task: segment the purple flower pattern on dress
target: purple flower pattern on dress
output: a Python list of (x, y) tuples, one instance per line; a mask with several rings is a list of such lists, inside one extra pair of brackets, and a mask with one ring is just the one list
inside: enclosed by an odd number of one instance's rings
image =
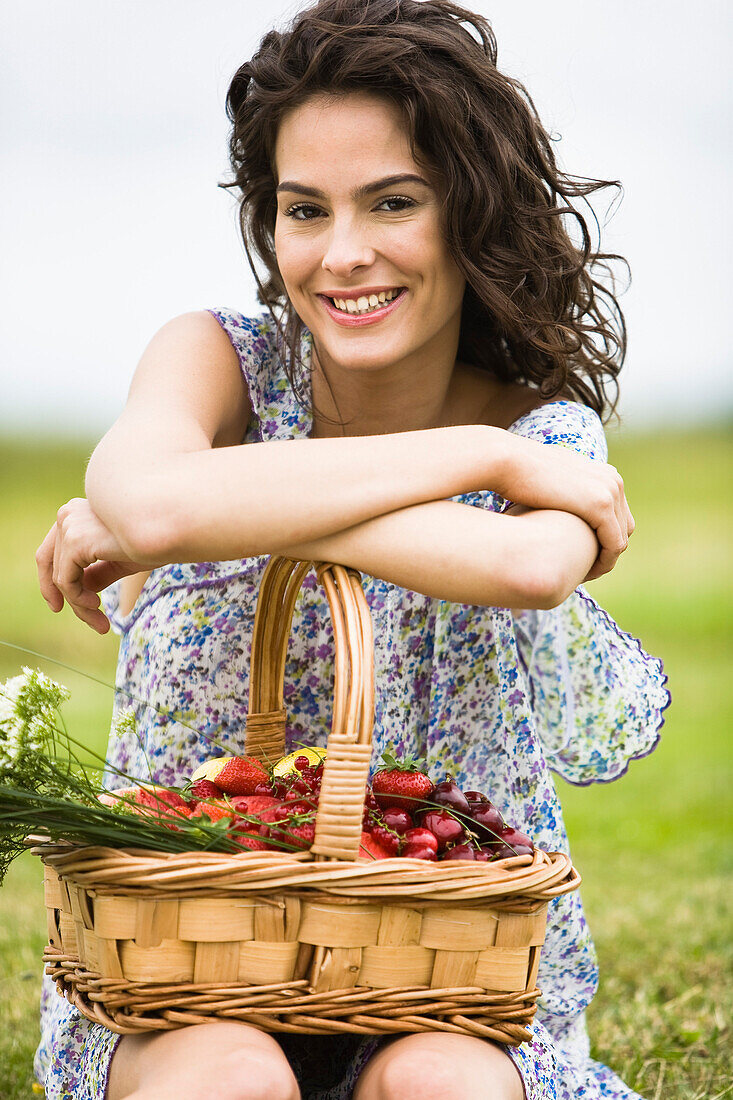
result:
[[(611, 781), (655, 747), (669, 697), (661, 662), (651, 657), (580, 588), (555, 610), (511, 612), (505, 609), (452, 604), (365, 575), (362, 580), (374, 623), (375, 657), (374, 765), (388, 744), (426, 757), (433, 772), (451, 771), (461, 785), (487, 791), (509, 819), (545, 849), (568, 851), (568, 842), (551, 771), (579, 784)], [(174, 565), (152, 571), (131, 614), (121, 615), (116, 585), (104, 593), (104, 606), (120, 639), (115, 712), (134, 706), (140, 735), (110, 740), (109, 763), (136, 776), (174, 785), (220, 747), (241, 751), (247, 709), (249, 656), (257, 594), (266, 556), (237, 561)], [(583, 1014), (597, 987), (597, 961), (578, 892), (552, 901), (538, 982), (543, 991), (531, 1042), (508, 1052), (523, 1078), (527, 1100), (625, 1098), (635, 1095), (606, 1067), (591, 1060)], [(285, 673), (288, 746), (299, 740), (325, 746), (330, 724), (333, 676), (333, 634), (326, 599), (310, 572), (297, 601)], [(309, 437), (313, 425), (310, 410), (297, 402), (278, 355), (269, 318), (248, 319), (231, 310), (211, 310), (238, 353), (254, 414), (244, 439), (250, 443)], [(46, 987), (42, 1012), (42, 1040), (35, 1065), (52, 1098), (101, 1098), (116, 1037), (100, 1025), (90, 1023)], [(598, 461), (608, 457), (602, 426), (595, 412), (575, 402), (557, 401), (537, 408), (516, 421), (509, 430), (548, 445), (565, 446)], [(362, 1066), (382, 1039), (354, 1040), (340, 1085), (309, 1089), (304, 1100), (348, 1100)], [(489, 489), (450, 498), (463, 504), (501, 512), (508, 503)], [(304, 337), (306, 380), (310, 341)]]

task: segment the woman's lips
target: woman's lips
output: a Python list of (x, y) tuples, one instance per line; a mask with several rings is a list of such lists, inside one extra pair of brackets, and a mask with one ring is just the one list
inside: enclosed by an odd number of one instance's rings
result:
[(330, 317), (339, 324), (345, 327), (361, 327), (378, 322), (393, 312), (399, 306), (406, 296), (407, 291), (404, 287), (397, 297), (381, 306), (366, 314), (350, 314), (336, 308), (328, 296), (320, 294), (318, 295)]

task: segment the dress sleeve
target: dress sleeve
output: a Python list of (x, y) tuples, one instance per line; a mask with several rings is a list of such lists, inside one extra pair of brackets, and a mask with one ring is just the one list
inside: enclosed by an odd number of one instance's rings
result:
[[(623, 631), (580, 585), (561, 606), (551, 609), (514, 612), (517, 644), (537, 729), (550, 767), (570, 783), (581, 785), (614, 780), (625, 773), (631, 760), (647, 756), (657, 745), (670, 697), (661, 660), (646, 653), (637, 639)], [(544, 443), (569, 447), (592, 459), (606, 461), (607, 449), (601, 421), (592, 410), (572, 402), (556, 402), (534, 410), (511, 427), (514, 432)]]
[(277, 355), (272, 322), (266, 314), (255, 318), (249, 318), (234, 310), (222, 308), (208, 310), (227, 335), (238, 357), (241, 371), (246, 384), (255, 420), (255, 426), (260, 442), (263, 438), (263, 424), (269, 414), (269, 409), (272, 399), (271, 389), (277, 375)]

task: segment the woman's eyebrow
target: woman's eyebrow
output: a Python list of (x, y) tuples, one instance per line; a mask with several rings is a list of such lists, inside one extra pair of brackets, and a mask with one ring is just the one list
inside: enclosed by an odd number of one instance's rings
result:
[[(402, 173), (389, 176), (359, 187), (352, 193), (352, 197), (357, 200), (388, 187), (407, 182), (414, 182), (429, 186), (429, 182), (419, 175), (409, 173)], [(277, 193), (287, 191), (322, 199), (327, 197), (325, 193), (319, 189), (296, 181), (282, 181), (276, 188)]]

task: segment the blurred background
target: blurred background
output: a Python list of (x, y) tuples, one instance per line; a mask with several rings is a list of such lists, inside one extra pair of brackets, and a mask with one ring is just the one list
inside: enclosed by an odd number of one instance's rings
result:
[[(638, 526), (630, 552), (591, 592), (649, 651), (664, 658), (673, 698), (659, 748), (617, 784), (561, 790), (574, 855), (601, 961), (601, 988), (590, 1013), (594, 1055), (614, 1066), (645, 1098), (719, 1098), (731, 1094), (726, 974), (731, 957), (725, 898), (730, 885), (731, 787), (731, 535), (733, 531), (733, 377), (729, 332), (731, 97), (729, 70), (730, 5), (712, 0), (696, 5), (617, 2), (473, 0), (498, 34), (500, 67), (527, 84), (566, 171), (623, 182), (624, 198), (612, 211), (597, 203), (606, 248), (628, 256), (634, 279), (623, 299), (631, 346), (621, 378), (621, 419), (607, 427), (612, 460), (624, 475)], [(216, 184), (227, 177), (225, 95), (230, 77), (272, 24), (286, 21), (299, 5), (243, 0), (131, 0), (120, 2), (7, 0), (0, 13), (6, 63), (0, 77), (0, 202), (2, 322), (0, 332), (0, 640), (54, 658), (58, 665), (0, 644), (0, 678), (36, 663), (73, 689), (66, 720), (104, 753), (112, 701), (116, 639), (98, 637), (67, 613), (52, 617), (37, 591), (33, 555), (62, 502), (83, 492), (84, 465), (96, 441), (120, 410), (137, 360), (156, 328), (178, 313), (214, 305), (258, 312), (252, 282), (236, 232), (234, 199)], [(0, 894), (1, 1064), (9, 1100), (29, 1095), (40, 953), (45, 936), (38, 868), (30, 858), (19, 861)]]

